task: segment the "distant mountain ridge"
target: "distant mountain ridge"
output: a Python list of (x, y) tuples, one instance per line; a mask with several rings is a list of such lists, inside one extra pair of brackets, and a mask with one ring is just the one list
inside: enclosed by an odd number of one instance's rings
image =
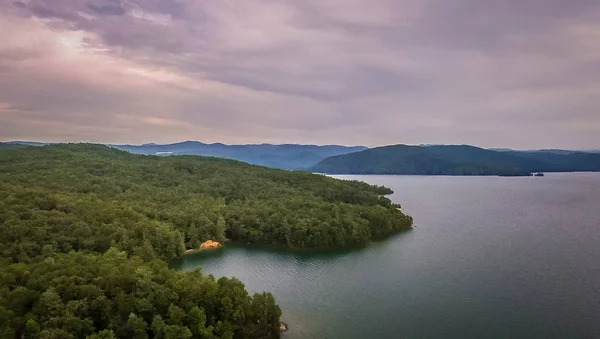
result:
[(27, 141), (10, 141), (2, 143), (5, 144), (16, 145), (25, 146), (42, 146), (50, 144), (48, 143), (41, 142)]
[(529, 175), (534, 172), (600, 171), (600, 154), (574, 151), (515, 151), (503, 149), (498, 151), (485, 149), (467, 145), (421, 146), (394, 145), (368, 149), (363, 151), (350, 154), (335, 156), (325, 159), (312, 168), (313, 171), (334, 174), (386, 174), (431, 175), (486, 175), (519, 176)]
[(27, 145), (15, 143), (8, 143), (0, 142), (0, 150), (5, 149), (13, 149), (25, 147), (29, 147)]
[(530, 153), (534, 152), (547, 153), (564, 154), (577, 153), (600, 153), (600, 150), (586, 149), (588, 150), (578, 150), (556, 149), (540, 149), (534, 150), (536, 149), (528, 150), (516, 150), (508, 148), (490, 148), (487, 150), (491, 150), (501, 152), (515, 152)]
[[(364, 146), (318, 145), (284, 144), (262, 144), (228, 145), (221, 143), (205, 143), (197, 141), (185, 141), (171, 144), (146, 143), (141, 145), (115, 144), (107, 144), (107, 146), (137, 154), (154, 155), (188, 155), (209, 156), (237, 160), (257, 165), (288, 170), (307, 170), (325, 158), (332, 156), (360, 151), (368, 148)], [(51, 143), (25, 141), (8, 141), (0, 144), (0, 148), (12, 148), (47, 145)]]
[(307, 170), (327, 157), (361, 151), (367, 148), (363, 146), (351, 146), (329, 145), (322, 146), (314, 145), (284, 144), (264, 144), (230, 145), (219, 143), (208, 144), (197, 141), (186, 141), (178, 143), (161, 145), (151, 143), (139, 146), (133, 145), (109, 145), (115, 148), (138, 154), (179, 155), (190, 155), (211, 156), (237, 160), (253, 164), (275, 168), (286, 169)]
[[(262, 144), (228, 145), (221, 143), (205, 143), (197, 141), (184, 141), (179, 143), (167, 144), (148, 143), (140, 145), (107, 145), (115, 148), (138, 154), (157, 155), (189, 155), (210, 156), (231, 159), (268, 167), (292, 170), (307, 170), (329, 173), (364, 174), (413, 174), (436, 175), (526, 175), (537, 172), (600, 171), (600, 151), (588, 150), (583, 151), (552, 149), (530, 150), (516, 150), (504, 148), (485, 149), (467, 145), (453, 145), (423, 144), (418, 146), (396, 145), (371, 148), (360, 146), (280, 144)], [(25, 141), (0, 142), (0, 149), (33, 146), (43, 146), (51, 143)]]

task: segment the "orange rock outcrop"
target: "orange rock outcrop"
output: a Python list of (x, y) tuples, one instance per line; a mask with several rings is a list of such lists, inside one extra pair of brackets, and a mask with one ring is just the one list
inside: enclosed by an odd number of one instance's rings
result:
[(215, 241), (209, 240), (201, 244), (200, 249), (211, 249), (220, 247), (221, 245), (220, 243)]

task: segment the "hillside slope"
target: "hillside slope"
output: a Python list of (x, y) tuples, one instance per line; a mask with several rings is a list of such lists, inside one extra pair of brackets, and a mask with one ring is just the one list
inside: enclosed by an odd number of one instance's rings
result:
[(559, 152), (553, 151), (513, 151), (508, 153), (537, 163), (537, 165), (533, 165), (529, 167), (532, 171), (539, 172), (563, 172), (586, 171), (600, 171), (600, 153), (572, 151), (563, 151)]
[(18, 260), (38, 255), (46, 244), (67, 251), (72, 249), (102, 252), (114, 245), (130, 253), (168, 259), (179, 256), (186, 248), (197, 248), (203, 241), (229, 239), (302, 248), (320, 248), (362, 245), (373, 239), (379, 239), (411, 226), (412, 220), (396, 209), (389, 199), (379, 196), (390, 192), (388, 188), (370, 186), (364, 183), (342, 181), (306, 172), (276, 170), (225, 159), (190, 156), (165, 157), (136, 155), (99, 145), (63, 144), (49, 146), (0, 151), (0, 192), (5, 199), (0, 200), (0, 219), (4, 226), (0, 249), (9, 259)]
[(600, 171), (600, 155), (590, 153), (576, 152), (564, 154), (541, 152), (493, 151), (466, 145), (436, 146), (423, 147), (419, 146), (396, 145), (369, 149), (355, 153), (331, 157), (323, 160), (311, 169), (317, 172), (343, 174), (399, 174), (432, 175), (493, 175), (512, 176), (527, 175), (535, 171), (545, 172), (554, 171)]

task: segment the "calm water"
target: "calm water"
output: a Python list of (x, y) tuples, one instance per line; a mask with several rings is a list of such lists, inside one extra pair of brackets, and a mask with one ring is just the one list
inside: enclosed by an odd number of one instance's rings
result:
[(234, 247), (188, 257), (182, 265), (185, 270), (201, 265), (205, 272), (220, 276), (235, 276), (242, 280), (250, 291), (271, 291), (284, 311), (283, 320), (290, 324), (288, 338), (600, 338), (600, 173), (583, 174), (551, 174), (541, 178), (382, 176), (339, 176), (345, 179), (356, 179), (393, 188), (396, 193), (390, 197), (415, 218), (415, 229), (364, 249), (347, 253), (310, 254), (285, 252), (253, 247)]

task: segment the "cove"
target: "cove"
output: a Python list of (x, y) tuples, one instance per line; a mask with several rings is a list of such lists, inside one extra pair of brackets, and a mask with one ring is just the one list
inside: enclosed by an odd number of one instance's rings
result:
[(600, 173), (571, 173), (566, 174), (550, 174), (540, 178), (393, 176), (338, 176), (343, 179), (355, 179), (392, 188), (396, 192), (389, 198), (403, 205), (405, 212), (414, 217), (416, 228), (365, 248), (346, 251), (310, 252), (289, 251), (266, 246), (228, 245), (222, 249), (185, 256), (178, 267), (186, 271), (200, 266), (206, 274), (238, 277), (251, 292), (268, 291), (274, 294), (283, 312), (282, 320), (289, 324), (290, 330), (284, 334), (286, 338), (600, 338), (600, 264)]

